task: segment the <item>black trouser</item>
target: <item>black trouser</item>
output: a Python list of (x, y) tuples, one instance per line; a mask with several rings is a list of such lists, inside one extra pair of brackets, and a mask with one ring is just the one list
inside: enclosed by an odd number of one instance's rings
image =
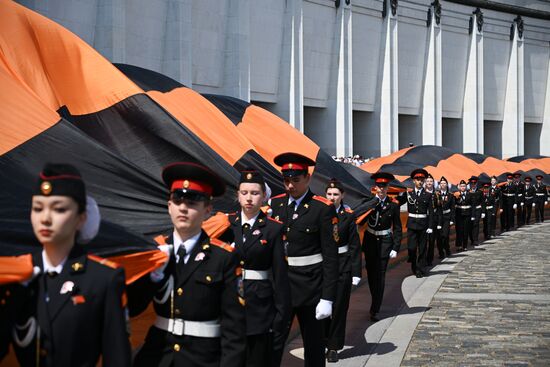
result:
[(517, 220), (517, 227), (523, 226), (525, 217), (523, 216), (524, 206), (521, 205), (521, 203), (518, 203), (516, 210)]
[(408, 253), (409, 257), (408, 260), (411, 264), (411, 268), (413, 273), (419, 271), (423, 273), (425, 272), (426, 264), (426, 229), (417, 230), (411, 229), (407, 229), (408, 243)]
[(451, 252), (449, 244), (450, 226), (450, 219), (443, 219), (442, 224), (442, 228), (439, 230), (437, 230), (437, 245), (440, 258), (451, 255)]
[(504, 199), (503, 203), (503, 207), (504, 223), (504, 230), (506, 231), (513, 230), (514, 228), (514, 211), (513, 207), (514, 203), (514, 199)]
[(267, 367), (271, 363), (273, 350), (273, 333), (263, 333), (265, 334), (249, 335), (247, 337), (246, 364), (247, 367)]
[(529, 224), (531, 217), (532, 209), (534, 200), (530, 200), (528, 201), (526, 201), (524, 206), (523, 209), (524, 224)]
[(456, 246), (455, 244), (456, 249), (465, 249), (467, 248), (469, 228), (470, 228), (471, 217), (469, 215), (465, 215), (457, 214), (456, 217)]
[(474, 219), (471, 224), (469, 232), (469, 238), (472, 245), (474, 246), (478, 245), (479, 241), (479, 228), (481, 217), (481, 209), (475, 209)]
[(432, 233), (430, 234), (426, 234), (427, 240), (426, 238), (427, 244), (427, 256), (426, 260), (428, 265), (431, 265), (433, 261), (435, 248), (435, 242), (437, 234), (438, 229), (434, 229)]
[(544, 222), (544, 197), (542, 197), (536, 199), (535, 216), (536, 222)]
[(351, 291), (351, 281), (352, 279), (351, 272), (344, 272), (339, 275), (337, 290), (333, 306), (332, 318), (326, 318), (326, 325), (327, 337), (326, 344), (328, 350), (339, 350), (344, 347), (346, 323)]
[(383, 256), (381, 253), (381, 247), (387, 248), (393, 241), (392, 236), (377, 236), (367, 233), (367, 246), (372, 246), (367, 248), (365, 254), (365, 265), (367, 270), (368, 282), (371, 295), (371, 302), (370, 313), (378, 313), (382, 304), (385, 286), (385, 276), (389, 260), (388, 255)]
[(485, 218), (484, 219), (483, 229), (485, 241), (489, 239), (495, 235), (496, 210), (494, 207), (490, 209), (487, 209)]

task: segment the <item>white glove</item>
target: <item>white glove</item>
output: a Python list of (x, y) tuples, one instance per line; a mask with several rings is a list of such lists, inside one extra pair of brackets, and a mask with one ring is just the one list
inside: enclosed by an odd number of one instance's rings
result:
[(486, 215), (484, 214), (486, 213), (482, 213), (481, 216), (482, 219), (485, 218)]
[(391, 250), (390, 255), (389, 253), (389, 257), (393, 259), (394, 258), (396, 258), (397, 254), (398, 253), (394, 250)]
[(442, 226), (438, 225), (437, 228), (439, 230), (443, 229), (442, 228)]
[(433, 230), (430, 228), (429, 227), (426, 231), (427, 234), (429, 234), (433, 233)]
[(361, 278), (359, 277), (352, 277), (352, 284), (353, 286), (357, 286), (360, 282)]
[(150, 273), (150, 277), (152, 281), (156, 283), (161, 281), (164, 277), (164, 271), (166, 268), (168, 264), (170, 259), (170, 255), (172, 251), (172, 245), (160, 245), (159, 244), (158, 249), (167, 255), (167, 259), (165, 263), (161, 266)]
[(500, 209), (500, 213), (504, 212), (503, 211), (503, 209)]
[(316, 307), (316, 316), (315, 316), (317, 320), (321, 320), (330, 317), (332, 314), (332, 301), (324, 300), (325, 299), (321, 299)]
[(454, 225), (454, 222), (450, 221), (450, 226)]
[(547, 205), (548, 203), (548, 201), (545, 201), (544, 204)]
[(524, 206), (524, 202), (519, 203), (522, 205), (520, 206)]
[(532, 203), (532, 207), (535, 207), (537, 205), (534, 203)]
[(517, 204), (513, 204), (513, 209), (517, 209)]
[(475, 221), (475, 217), (471, 217), (471, 221)]

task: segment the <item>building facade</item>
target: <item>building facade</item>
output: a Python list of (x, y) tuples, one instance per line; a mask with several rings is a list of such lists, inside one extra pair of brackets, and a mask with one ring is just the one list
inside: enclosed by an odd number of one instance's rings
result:
[(202, 93), (224, 94), (250, 101), (275, 113), (303, 132), (330, 154), (341, 156), (356, 154), (371, 157), (386, 155), (409, 145), (436, 144), (464, 152), (482, 153), (501, 158), (526, 154), (550, 155), (550, 2), (541, 0), (448, 0), (148, 0), (17, 0), (22, 4), (67, 27), (111, 61), (131, 64), (161, 72)]

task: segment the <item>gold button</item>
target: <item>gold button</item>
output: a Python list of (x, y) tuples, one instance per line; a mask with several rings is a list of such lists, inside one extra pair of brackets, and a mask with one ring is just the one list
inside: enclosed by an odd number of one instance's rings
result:
[(177, 291), (177, 295), (180, 296), (184, 293), (183, 292), (182, 288), (178, 288)]
[(306, 232), (309, 232), (311, 230), (308, 228), (307, 227)]
[(206, 277), (206, 281), (209, 282), (213, 281), (212, 280), (211, 276), (207, 275)]
[(41, 348), (39, 353), (41, 357), (45, 357), (48, 354), (46, 349)]
[(179, 315), (180, 314), (180, 310), (179, 309), (175, 309), (174, 311), (176, 315)]
[(6, 290), (5, 294), (8, 298), (11, 294), (9, 290)]
[(244, 261), (242, 259), (240, 262), (240, 265), (244, 265)]
[(6, 300), (5, 299), (1, 299), (0, 301), (0, 305), (2, 305), (2, 306), (6, 304)]
[(179, 352), (181, 348), (179, 344), (174, 344), (174, 348), (173, 346), (174, 351)]

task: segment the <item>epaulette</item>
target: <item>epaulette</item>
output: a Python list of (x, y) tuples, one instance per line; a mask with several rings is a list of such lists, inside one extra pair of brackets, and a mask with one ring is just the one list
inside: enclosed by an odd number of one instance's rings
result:
[(345, 212), (352, 214), (355, 212), (350, 208), (345, 208)]
[(277, 195), (270, 198), (273, 199), (281, 198), (287, 195), (284, 193)]
[(211, 238), (210, 239), (210, 244), (214, 245), (227, 251), (228, 252), (232, 252), (235, 250), (232, 246), (227, 243), (217, 239)]
[(168, 236), (163, 235), (159, 235), (154, 238), (154, 241), (159, 245), (163, 245), (167, 244), (167, 242)]
[(275, 219), (271, 217), (268, 216), (267, 218), (270, 220), (279, 224), (283, 224), (283, 222)]
[(120, 267), (121, 266), (117, 263), (112, 261), (95, 255), (89, 254), (87, 256), (90, 260), (94, 261), (111, 268), (114, 269), (116, 269)]
[(332, 201), (324, 197), (318, 195), (314, 195), (313, 198), (314, 199), (323, 203), (327, 205), (331, 205), (333, 204)]

